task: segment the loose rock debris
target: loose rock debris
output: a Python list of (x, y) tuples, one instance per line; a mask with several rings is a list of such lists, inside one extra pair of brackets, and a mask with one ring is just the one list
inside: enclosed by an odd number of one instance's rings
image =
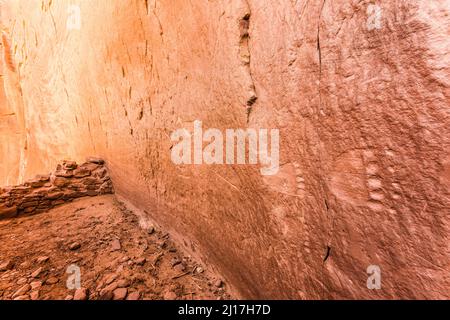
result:
[[(206, 269), (181, 252), (166, 233), (153, 227), (149, 230), (145, 230), (140, 227), (136, 216), (117, 201), (114, 195), (104, 195), (98, 197), (78, 199), (71, 203), (37, 215), (0, 220), (0, 299), (27, 300), (54, 299), (65, 300), (87, 300), (192, 299), (231, 299), (227, 286), (220, 277), (204, 271)], [(76, 283), (79, 269), (79, 288), (73, 287)]]

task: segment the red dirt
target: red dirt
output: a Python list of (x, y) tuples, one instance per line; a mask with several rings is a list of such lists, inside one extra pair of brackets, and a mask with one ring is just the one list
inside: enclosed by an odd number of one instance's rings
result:
[[(152, 232), (141, 228), (135, 215), (111, 195), (91, 198), (84, 198), (42, 214), (0, 221), (0, 299), (74, 299), (84, 299), (83, 294), (87, 288), (87, 299), (169, 299), (227, 299), (231, 296), (226, 291), (226, 286), (221, 279), (212, 275), (202, 266), (180, 252), (167, 234), (160, 230)], [(65, 272), (71, 263), (81, 268), (81, 288), (75, 296), (75, 290), (67, 289), (66, 284), (69, 274)], [(35, 272), (41, 268), (42, 272)]]

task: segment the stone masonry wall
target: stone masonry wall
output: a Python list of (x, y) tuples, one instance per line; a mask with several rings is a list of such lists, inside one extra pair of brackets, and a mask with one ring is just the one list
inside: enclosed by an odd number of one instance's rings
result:
[(64, 161), (58, 165), (55, 172), (47, 175), (39, 175), (23, 184), (10, 187), (0, 188), (0, 219), (4, 218), (17, 216), (23, 214), (32, 214), (44, 212), (56, 206), (72, 201), (73, 199), (88, 196), (96, 196), (102, 194), (109, 194), (114, 192), (111, 180), (109, 176), (103, 160), (96, 158), (88, 158), (86, 162), (80, 165), (73, 161)]

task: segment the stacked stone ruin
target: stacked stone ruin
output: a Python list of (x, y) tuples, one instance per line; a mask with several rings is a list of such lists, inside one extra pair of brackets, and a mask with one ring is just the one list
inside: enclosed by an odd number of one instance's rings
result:
[(57, 167), (55, 172), (47, 175), (39, 175), (23, 184), (10, 187), (0, 188), (0, 219), (27, 214), (35, 214), (44, 212), (55, 207), (71, 201), (77, 198), (114, 193), (113, 186), (104, 162), (102, 159), (94, 158), (88, 158), (86, 162), (80, 165), (73, 161), (63, 161)]

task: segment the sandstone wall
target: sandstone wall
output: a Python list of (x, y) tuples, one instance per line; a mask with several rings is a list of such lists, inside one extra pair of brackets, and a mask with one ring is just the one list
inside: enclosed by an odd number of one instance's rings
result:
[(39, 175), (21, 185), (0, 188), (0, 219), (13, 217), (25, 214), (35, 214), (44, 212), (59, 205), (67, 203), (74, 199), (89, 196), (94, 196), (113, 193), (113, 188), (111, 180), (104, 165), (104, 160), (92, 158), (86, 162), (79, 166), (73, 161), (64, 161), (58, 165), (54, 173), (46, 175)]
[[(450, 24), (448, 0), (355, 1), (351, 0), (313, 1), (216, 0), (212, 1), (157, 0), (24, 1), (4, 0), (2, 4), (3, 52), (3, 91), (1, 108), (0, 181), (12, 184), (53, 167), (60, 158), (80, 160), (93, 153), (107, 160), (116, 192), (177, 235), (191, 252), (217, 267), (245, 298), (449, 298), (449, 268), (450, 146), (449, 69)], [(175, 166), (170, 159), (171, 131), (185, 127), (192, 130), (193, 120), (202, 120), (204, 128), (280, 128), (282, 166), (276, 176), (261, 177), (258, 166), (220, 165)], [(379, 265), (382, 273), (382, 290), (367, 290), (367, 266)], [(73, 13), (67, 6), (79, 4), (81, 15), (81, 30), (67, 28), (67, 20)]]

